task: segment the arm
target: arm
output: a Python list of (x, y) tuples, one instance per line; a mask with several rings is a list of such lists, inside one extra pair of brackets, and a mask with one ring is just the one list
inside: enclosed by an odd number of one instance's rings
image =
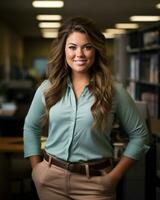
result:
[(118, 182), (128, 169), (132, 167), (136, 161), (140, 159), (143, 154), (146, 153), (149, 148), (148, 143), (149, 145), (149, 136), (147, 128), (143, 120), (142, 120), (138, 111), (135, 104), (132, 99), (122, 86), (119, 85), (115, 92), (115, 99), (117, 107), (116, 110), (116, 114), (125, 131), (128, 135), (129, 141), (123, 153), (123, 155), (120, 160), (114, 168), (109, 174), (115, 182)]
[(123, 176), (129, 168), (130, 168), (134, 165), (135, 161), (134, 159), (129, 158), (125, 156), (122, 156), (120, 160), (117, 164), (112, 170), (109, 174), (109, 175), (115, 183), (118, 183), (119, 181)]
[[(38, 158), (41, 154), (41, 141), (40, 141), (42, 129), (41, 122), (45, 110), (44, 109), (43, 95), (44, 83), (42, 83), (40, 87), (37, 90), (35, 94), (28, 112), (26, 117), (25, 119), (23, 135), (24, 145), (24, 156), (25, 158), (33, 156), (38, 156)], [(35, 160), (36, 162), (40, 159), (32, 159), (31, 157), (31, 164), (33, 163), (34, 166)]]
[(117, 117), (121, 125), (125, 131), (128, 136), (129, 140), (123, 153), (123, 155), (129, 158), (136, 160), (138, 160), (148, 151), (149, 147), (149, 135), (147, 127), (145, 121), (142, 119), (140, 114), (133, 100), (127, 92), (122, 85), (118, 85), (115, 92), (116, 104), (117, 105), (116, 112)]

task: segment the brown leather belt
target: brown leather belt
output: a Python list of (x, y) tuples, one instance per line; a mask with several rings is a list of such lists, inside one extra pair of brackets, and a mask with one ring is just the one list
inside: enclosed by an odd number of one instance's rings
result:
[(48, 154), (44, 151), (44, 159), (51, 164), (52, 164), (67, 170), (71, 172), (80, 174), (90, 176), (101, 176), (102, 174), (101, 170), (106, 169), (104, 168), (112, 167), (112, 159), (108, 158), (101, 159), (94, 161), (82, 162), (76, 163), (78, 162), (68, 162), (60, 159), (56, 157), (52, 156)]

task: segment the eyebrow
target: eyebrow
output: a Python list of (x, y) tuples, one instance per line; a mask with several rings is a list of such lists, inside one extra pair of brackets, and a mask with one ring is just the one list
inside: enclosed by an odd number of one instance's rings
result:
[[(68, 43), (68, 45), (70, 45), (79, 46), (77, 44), (73, 43)], [(92, 44), (88, 42), (89, 43), (87, 43), (81, 46), (91, 45), (92, 45)]]

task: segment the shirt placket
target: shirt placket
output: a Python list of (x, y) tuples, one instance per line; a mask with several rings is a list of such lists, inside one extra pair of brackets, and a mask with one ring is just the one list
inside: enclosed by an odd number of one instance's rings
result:
[(70, 158), (70, 152), (72, 144), (72, 142), (74, 138), (76, 124), (77, 116), (78, 103), (76, 102), (76, 98), (74, 93), (72, 89), (72, 88), (70, 89), (71, 95), (70, 93), (71, 97), (71, 102), (72, 108), (70, 120), (71, 120), (69, 135), (68, 147), (67, 150), (68, 148), (67, 156), (67, 160), (71, 159)]

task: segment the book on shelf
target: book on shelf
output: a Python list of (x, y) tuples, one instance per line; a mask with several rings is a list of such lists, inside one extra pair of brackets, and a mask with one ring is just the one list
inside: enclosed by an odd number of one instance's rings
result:
[(150, 31), (143, 33), (143, 46), (145, 47), (152, 46), (156, 44), (159, 44), (159, 31), (157, 30), (154, 30)]
[(150, 75), (149, 79), (151, 83), (158, 83), (159, 82), (158, 77), (158, 71), (159, 59), (159, 55), (158, 54), (154, 54), (151, 56), (150, 65)]
[(141, 57), (140, 64), (139, 63), (140, 68), (139, 66), (139, 71), (140, 75), (139, 73), (140, 80), (145, 81), (150, 83), (154, 83), (157, 84), (159, 80), (158, 75), (159, 56), (158, 54), (143, 54)]
[(158, 118), (158, 95), (156, 93), (150, 92), (142, 92), (141, 95), (141, 100), (147, 103), (148, 105), (149, 112), (150, 116), (154, 118)]
[(150, 61), (151, 57), (150, 54), (143, 54), (142, 56), (141, 54), (140, 67), (140, 79), (143, 81), (148, 81), (149, 83), (150, 71)]
[(130, 79), (137, 80), (139, 80), (139, 61), (140, 61), (138, 56), (137, 55), (133, 55), (131, 56), (130, 57)]

